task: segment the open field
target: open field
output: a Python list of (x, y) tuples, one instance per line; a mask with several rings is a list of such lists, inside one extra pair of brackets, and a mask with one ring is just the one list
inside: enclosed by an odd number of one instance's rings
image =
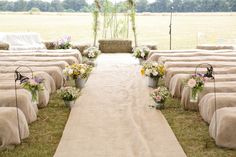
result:
[[(27, 13), (0, 13), (1, 24), (0, 24), (1, 32), (9, 31), (14, 32), (31, 31), (40, 33), (44, 40), (54, 40), (66, 34), (71, 35), (73, 40), (81, 42), (88, 42), (92, 43), (92, 18), (91, 14), (81, 13), (82, 14), (72, 13), (42, 13), (38, 15), (30, 15)], [(173, 13), (173, 49), (179, 49), (196, 48), (197, 42), (202, 43), (236, 43), (236, 13)], [(159, 49), (169, 49), (169, 13), (156, 14), (147, 13), (137, 15), (137, 25), (138, 39), (139, 43), (154, 43), (158, 45)], [(199, 31), (205, 34), (198, 39), (197, 35)], [(130, 30), (130, 37), (132, 40), (132, 33)]]

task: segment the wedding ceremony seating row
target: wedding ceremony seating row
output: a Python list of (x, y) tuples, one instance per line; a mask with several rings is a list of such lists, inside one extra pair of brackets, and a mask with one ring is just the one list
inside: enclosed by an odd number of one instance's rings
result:
[[(8, 50), (0, 50), (0, 103), (0, 141), (1, 147), (14, 144), (20, 144), (20, 139), (18, 131), (18, 125), (16, 115), (16, 92), (17, 94), (17, 104), (19, 108), (19, 118), (21, 138), (23, 139), (29, 136), (28, 124), (29, 124), (37, 120), (38, 108), (42, 108), (47, 106), (52, 93), (54, 93), (63, 86), (64, 80), (62, 71), (67, 66), (76, 63), (82, 63), (82, 55), (77, 49), (59, 50), (47, 50), (38, 33), (0, 33), (0, 42), (8, 43), (9, 47)], [(38, 100), (39, 98), (38, 104), (32, 103), (32, 96), (30, 92), (22, 88), (23, 87), (17, 81), (15, 94), (15, 69), (20, 66), (24, 66), (18, 70), (24, 75), (31, 78), (31, 68), (34, 75), (44, 79), (43, 85), (45, 90), (39, 91)], [(23, 67), (25, 66), (31, 67), (30, 69)]]
[[(183, 52), (173, 50), (171, 51), (153, 51), (147, 60), (148, 61), (153, 61), (160, 62), (164, 64), (166, 68), (166, 74), (164, 80), (166, 85), (169, 89), (172, 96), (181, 99), (181, 103), (185, 109), (190, 110), (198, 110), (204, 121), (210, 124), (209, 129), (210, 136), (211, 136), (216, 140), (216, 144), (220, 146), (231, 148), (236, 148), (236, 139), (231, 137), (236, 137), (236, 134), (234, 126), (236, 122), (235, 114), (236, 102), (236, 61), (236, 50), (188, 50), (190, 51), (183, 50)], [(215, 85), (214, 81), (209, 79), (205, 84), (203, 90), (199, 94), (197, 103), (190, 102), (190, 88), (186, 86), (186, 81), (190, 78), (192, 74), (195, 74), (197, 65), (200, 64), (211, 64), (214, 69)], [(197, 68), (197, 73), (206, 73), (206, 68), (205, 66)], [(214, 120), (215, 111), (217, 111), (218, 119)], [(215, 106), (215, 97), (216, 99), (216, 109)], [(215, 134), (215, 130), (217, 130), (217, 134)], [(226, 130), (230, 127), (229, 131)], [(214, 92), (215, 89), (216, 95)]]

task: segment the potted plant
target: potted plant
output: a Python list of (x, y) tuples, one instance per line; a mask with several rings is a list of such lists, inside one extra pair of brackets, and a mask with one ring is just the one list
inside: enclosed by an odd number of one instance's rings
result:
[(44, 86), (43, 85), (44, 79), (39, 77), (34, 76), (32, 79), (29, 79), (22, 82), (21, 85), (22, 87), (30, 92), (32, 96), (32, 103), (34, 104), (38, 104), (39, 102), (39, 91), (43, 91), (44, 90)]
[(190, 102), (196, 103), (198, 100), (198, 96), (199, 92), (201, 92), (203, 90), (206, 79), (204, 76), (204, 74), (193, 74), (187, 81), (187, 85), (190, 89)]
[(159, 79), (163, 77), (165, 73), (165, 69), (164, 65), (156, 62), (148, 62), (144, 63), (142, 68), (141, 70), (141, 74), (147, 76), (148, 78), (148, 86), (153, 88), (157, 87)]
[(70, 49), (72, 45), (71, 44), (71, 36), (66, 36), (62, 37), (62, 38), (57, 40), (57, 41), (54, 42), (56, 48), (59, 49)]
[(65, 87), (61, 88), (59, 91), (58, 89), (58, 93), (61, 99), (63, 99), (66, 106), (71, 108), (71, 107), (74, 103), (76, 98), (78, 97), (79, 93), (79, 92), (76, 88), (72, 87)]
[(95, 59), (101, 52), (97, 47), (91, 46), (93, 47), (90, 47), (84, 50), (83, 54), (88, 58), (91, 59)]
[(72, 64), (71, 66), (67, 66), (63, 71), (63, 73), (67, 79), (67, 77), (74, 79), (72, 80), (75, 80), (75, 84), (76, 88), (83, 88), (88, 77), (92, 70), (92, 66), (85, 64)]
[(156, 104), (155, 103), (155, 108), (158, 109), (163, 109), (165, 108), (165, 104), (164, 106), (166, 100), (169, 96), (170, 95), (168, 89), (166, 87), (162, 86), (160, 87), (159, 87), (152, 92), (151, 96), (154, 100)]
[(139, 59), (140, 64), (144, 61), (142, 60), (146, 60), (150, 52), (150, 49), (149, 48), (145, 46), (140, 46), (142, 47), (135, 47), (133, 50), (133, 56)]

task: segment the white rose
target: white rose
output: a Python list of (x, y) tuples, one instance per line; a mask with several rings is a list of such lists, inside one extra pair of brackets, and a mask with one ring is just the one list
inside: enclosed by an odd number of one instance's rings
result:
[(151, 72), (151, 70), (147, 69), (145, 71), (145, 75), (150, 76)]
[(158, 72), (156, 71), (154, 71), (152, 72), (153, 76), (157, 76), (158, 74)]
[(153, 65), (153, 66), (157, 67), (155, 66), (158, 66), (158, 63), (154, 62)]
[(80, 70), (81, 74), (84, 74), (86, 72), (84, 71), (86, 70), (82, 69)]
[(88, 56), (91, 58), (95, 57), (95, 55), (93, 51), (92, 51), (90, 52), (89, 52)]
[(145, 53), (143, 52), (141, 52), (141, 57), (144, 58), (145, 57)]
[(72, 69), (68, 69), (68, 73), (69, 75), (73, 74), (73, 70)]

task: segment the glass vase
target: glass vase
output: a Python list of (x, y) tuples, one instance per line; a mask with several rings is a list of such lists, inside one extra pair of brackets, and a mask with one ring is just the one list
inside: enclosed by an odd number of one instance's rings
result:
[[(33, 96), (32, 92), (31, 94), (32, 94), (32, 100), (31, 100), (33, 105), (38, 105), (39, 103), (39, 92), (37, 90), (35, 93), (35, 96)], [(34, 99), (33, 97), (34, 97), (35, 97)]]
[(190, 102), (195, 103), (199, 102), (198, 101), (199, 92), (198, 94), (198, 92), (194, 93), (192, 88), (191, 90), (190, 88)]

